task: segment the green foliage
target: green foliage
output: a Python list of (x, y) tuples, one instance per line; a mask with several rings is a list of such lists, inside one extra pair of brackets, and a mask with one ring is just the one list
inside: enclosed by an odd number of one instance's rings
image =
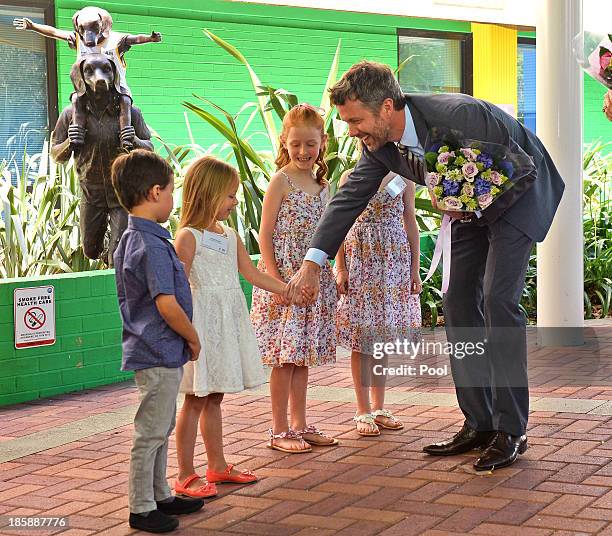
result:
[(2, 216), (0, 220), (0, 277), (5, 278), (91, 270), (103, 267), (100, 262), (87, 259), (82, 251), (78, 209), (80, 196), (78, 180), (73, 165), (57, 166), (50, 157), (48, 145), (46, 141), (42, 152), (29, 158), (25, 152), (21, 162), (13, 161), (0, 163), (0, 196)]
[(611, 218), (612, 202), (611, 194), (612, 174), (612, 152), (604, 156), (602, 150), (611, 143), (604, 144), (597, 142), (592, 144), (585, 150), (583, 166), (585, 171), (584, 184), (584, 216), (583, 223), (584, 245), (584, 288), (585, 318), (605, 317), (611, 314), (612, 290), (612, 222)]

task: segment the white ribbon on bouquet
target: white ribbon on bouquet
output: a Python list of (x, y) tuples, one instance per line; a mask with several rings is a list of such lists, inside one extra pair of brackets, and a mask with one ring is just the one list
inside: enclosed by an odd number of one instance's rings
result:
[(441, 293), (446, 293), (449, 287), (451, 259), (451, 230), (452, 218), (445, 213), (441, 223), (440, 231), (437, 238), (435, 247), (428, 273), (423, 283), (427, 282), (434, 274), (441, 260), (443, 263), (443, 273), (441, 289)]
[[(447, 292), (450, 280), (451, 258), (451, 244), (452, 240), (451, 231), (451, 226), (454, 220), (449, 215), (444, 214), (441, 224), (430, 266), (428, 273), (423, 283), (427, 282), (434, 274), (441, 260), (443, 264), (443, 273), (441, 291), (443, 294)], [(473, 214), (479, 219), (482, 215), (481, 211), (475, 211)]]

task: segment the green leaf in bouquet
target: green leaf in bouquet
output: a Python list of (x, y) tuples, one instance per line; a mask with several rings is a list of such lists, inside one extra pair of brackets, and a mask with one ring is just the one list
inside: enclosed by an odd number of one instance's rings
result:
[(433, 171), (437, 162), (438, 154), (433, 152), (427, 152), (424, 157), (427, 165), (428, 171)]

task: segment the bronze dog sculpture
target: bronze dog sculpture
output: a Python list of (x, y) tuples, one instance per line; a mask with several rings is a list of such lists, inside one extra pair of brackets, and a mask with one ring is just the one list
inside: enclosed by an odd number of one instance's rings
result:
[(108, 246), (108, 266), (112, 265), (112, 255), (127, 224), (127, 213), (120, 205), (112, 186), (110, 169), (114, 159), (128, 147), (153, 150), (149, 131), (138, 108), (131, 106), (132, 125), (120, 126), (121, 105), (120, 80), (113, 61), (102, 54), (90, 54), (83, 57), (74, 65), (73, 70), (80, 78), (79, 82), (85, 89), (82, 97), (86, 118), (85, 126), (73, 123), (73, 106), (68, 106), (62, 111), (51, 138), (51, 154), (57, 162), (66, 162), (74, 152), (76, 172), (79, 178), (82, 194), (80, 206), (80, 220), (83, 249), (86, 256), (93, 259), (100, 257), (104, 249), (104, 242), (107, 229), (110, 223), (110, 238)]

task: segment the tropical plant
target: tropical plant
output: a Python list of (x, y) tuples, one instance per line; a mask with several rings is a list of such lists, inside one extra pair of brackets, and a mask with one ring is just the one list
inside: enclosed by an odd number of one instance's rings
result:
[(612, 203), (611, 193), (612, 173), (612, 153), (603, 154), (609, 143), (597, 142), (588, 146), (585, 151), (583, 163), (584, 175), (584, 216), (583, 223), (584, 245), (584, 301), (586, 318), (605, 317), (611, 314), (612, 290), (612, 221), (611, 217)]
[(42, 152), (30, 157), (25, 152), (21, 162), (14, 161), (0, 163), (0, 195), (2, 216), (0, 220), (0, 277), (5, 278), (49, 274), (63, 272), (78, 272), (100, 268), (103, 264), (85, 257), (82, 251), (78, 209), (80, 196), (78, 180), (73, 165), (59, 166), (50, 158), (48, 142), (45, 141)]
[[(607, 317), (612, 313), (612, 224), (611, 217), (612, 201), (610, 191), (612, 172), (612, 153), (607, 151), (608, 143), (595, 142), (585, 147), (583, 158), (583, 207), (584, 263), (584, 315), (586, 319)], [(528, 266), (525, 286), (523, 290), (520, 306), (530, 321), (535, 321), (537, 312), (537, 255), (534, 247)]]

